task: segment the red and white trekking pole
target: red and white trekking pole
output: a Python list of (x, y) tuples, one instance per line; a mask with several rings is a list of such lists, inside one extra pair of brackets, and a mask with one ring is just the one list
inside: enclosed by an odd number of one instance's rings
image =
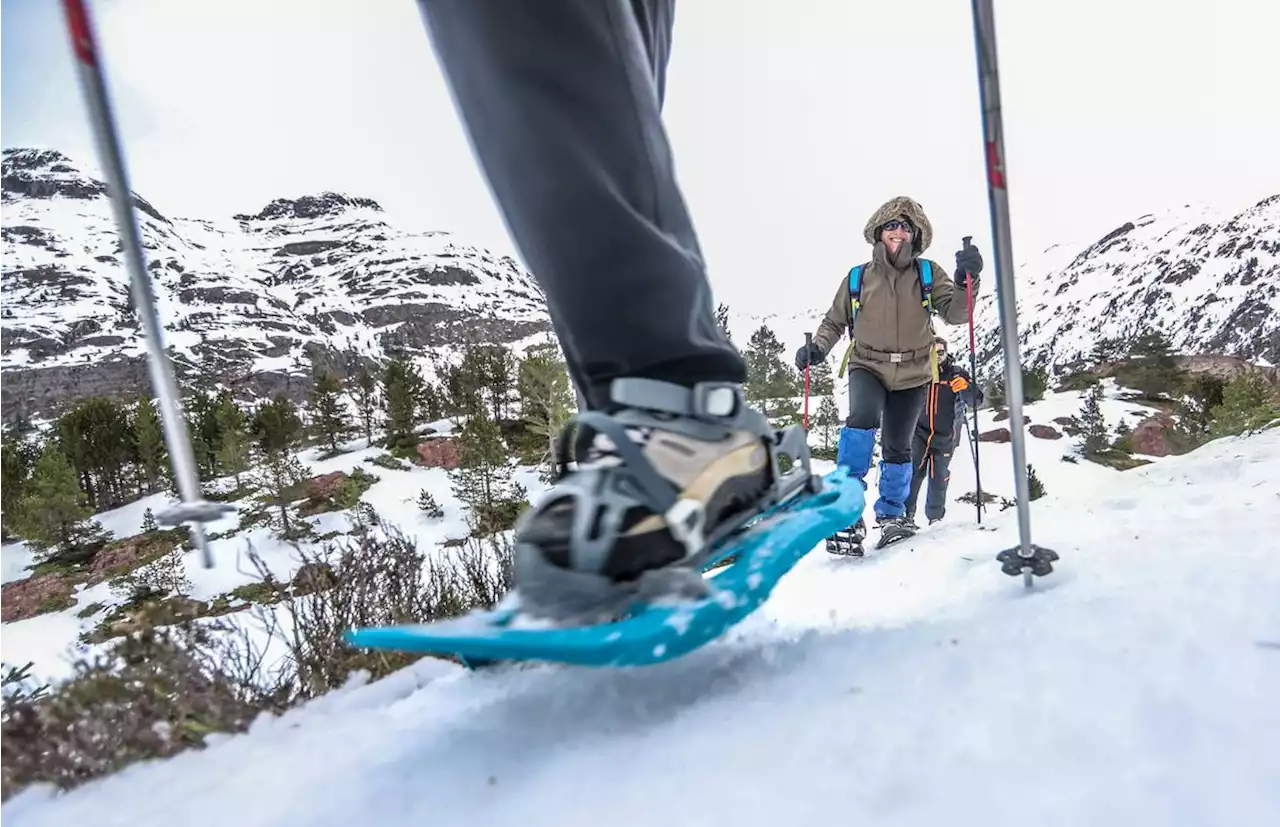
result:
[[(977, 394), (974, 394), (972, 435), (976, 493), (977, 523), (981, 523), (983, 505), (978, 452), (978, 436), (979, 432)], [(974, 322), (974, 310), (972, 280), (972, 274), (966, 271), (966, 285), (970, 360), (972, 381), (977, 383), (976, 358), (976, 342)], [(971, 247), (971, 236), (966, 236), (962, 239), (965, 250)]]
[(130, 287), (142, 330), (152, 388), (157, 398), (162, 428), (181, 502), (155, 516), (163, 526), (189, 523), (193, 544), (199, 549), (205, 568), (213, 568), (214, 564), (203, 523), (217, 520), (234, 509), (230, 504), (208, 501), (203, 496), (189, 433), (183, 414), (179, 389), (163, 341), (163, 333), (144, 256), (144, 244), (134, 211), (133, 199), (111, 103), (99, 58), (94, 31), (84, 0), (62, 0), (66, 26), (104, 173)]
[[(804, 370), (804, 388), (803, 427), (806, 432), (808, 431), (808, 418), (809, 406), (810, 384), (810, 366), (807, 360)], [(810, 358), (808, 352), (811, 347), (812, 333), (806, 333), (806, 359)]]

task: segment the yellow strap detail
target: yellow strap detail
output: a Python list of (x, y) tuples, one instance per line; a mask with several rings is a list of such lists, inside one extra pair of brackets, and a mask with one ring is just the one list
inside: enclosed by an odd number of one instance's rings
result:
[(838, 378), (843, 378), (850, 360), (850, 358), (854, 348), (854, 341), (851, 340), (845, 352), (841, 362), (838, 374)]

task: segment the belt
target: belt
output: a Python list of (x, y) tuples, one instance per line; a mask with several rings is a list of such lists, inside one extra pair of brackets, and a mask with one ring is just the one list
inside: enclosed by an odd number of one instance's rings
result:
[(927, 357), (932, 349), (932, 345), (912, 350), (899, 352), (877, 350), (859, 342), (854, 345), (854, 352), (871, 360), (886, 363), (896, 364), (915, 361), (920, 358)]

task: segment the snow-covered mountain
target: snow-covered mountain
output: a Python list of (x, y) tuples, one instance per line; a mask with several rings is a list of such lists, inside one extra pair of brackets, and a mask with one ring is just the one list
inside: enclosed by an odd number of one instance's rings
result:
[[(1177, 353), (1239, 357), (1257, 363), (1280, 364), (1280, 193), (1235, 214), (1197, 204), (1134, 219), (1083, 248), (1058, 244), (1020, 263), (1017, 270), (1018, 323), (1024, 363), (1063, 367), (1088, 354), (1103, 337), (1130, 341), (1147, 324), (1166, 333)], [(741, 348), (759, 325), (767, 322), (791, 350), (803, 343), (804, 333), (815, 330), (831, 299), (826, 292), (805, 312), (759, 316), (731, 316), (731, 329)], [(994, 252), (984, 249), (987, 273), (974, 311), (980, 372), (1002, 371), (994, 279)], [(938, 325), (956, 352), (968, 352), (968, 327)], [(831, 358), (838, 361), (844, 346), (843, 341)], [(938, 259), (950, 271), (953, 261)]]
[[(1019, 268), (1017, 286), (1020, 336), (1024, 362), (1059, 367), (1087, 357), (1096, 342), (1106, 337), (1129, 341), (1147, 325), (1166, 333), (1177, 353), (1233, 356), (1274, 364), (1280, 361), (1280, 195), (1272, 196), (1234, 215), (1202, 205), (1191, 205), (1127, 222), (1079, 252), (1055, 246)], [(986, 364), (1000, 351), (995, 292), (985, 292), (975, 309), (979, 359)], [(952, 332), (951, 338), (958, 346), (968, 332)]]
[[(340, 370), (399, 348), (425, 357), (468, 339), (519, 344), (551, 333), (544, 297), (530, 275), (514, 261), (462, 243), (449, 233), (415, 231), (398, 227), (372, 200), (325, 193), (274, 201), (257, 213), (220, 220), (170, 218), (136, 193), (134, 198), (157, 302), (180, 375), (196, 373), (249, 399), (282, 390), (296, 396), (308, 385), (311, 358)], [(2, 355), (4, 417), (45, 413), (91, 393), (136, 394), (147, 382), (143, 340), (133, 314), (128, 279), (105, 185), (56, 150), (6, 149), (3, 154), (3, 298)]]

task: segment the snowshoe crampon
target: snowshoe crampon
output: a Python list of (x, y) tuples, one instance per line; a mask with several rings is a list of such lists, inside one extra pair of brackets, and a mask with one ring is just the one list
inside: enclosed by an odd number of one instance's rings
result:
[(666, 598), (639, 601), (619, 619), (583, 625), (565, 625), (527, 618), (519, 612), (518, 596), (507, 606), (428, 624), (356, 629), (346, 632), (345, 641), (356, 647), (418, 652), (452, 656), (469, 665), (506, 660), (538, 660), (597, 667), (651, 665), (679, 657), (703, 646), (755, 611), (765, 601), (781, 578), (822, 540), (859, 517), (864, 506), (864, 487), (840, 468), (824, 478), (812, 477), (820, 486), (816, 492), (805, 489), (775, 505), (725, 539), (704, 561), (706, 595), (698, 598)]
[(865, 525), (861, 517), (854, 526), (835, 533), (827, 537), (825, 541), (825, 548), (828, 553), (839, 556), (861, 557), (864, 553), (863, 542), (865, 538)]
[(879, 549), (913, 537), (917, 531), (914, 524), (906, 520), (899, 519), (887, 521), (880, 526), (881, 534), (874, 548)]

